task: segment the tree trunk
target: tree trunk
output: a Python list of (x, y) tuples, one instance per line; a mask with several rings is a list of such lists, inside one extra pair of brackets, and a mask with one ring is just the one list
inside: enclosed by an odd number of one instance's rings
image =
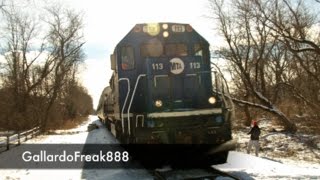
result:
[(288, 117), (287, 119), (286, 115), (274, 107), (272, 108), (270, 108), (266, 106), (260, 104), (256, 104), (246, 101), (241, 100), (234, 98), (231, 99), (236, 103), (241, 104), (248, 106), (265, 110), (271, 113), (277, 117), (278, 117), (280, 121), (284, 124), (285, 128), (288, 132), (295, 133), (297, 130), (297, 128), (294, 122), (292, 122)]

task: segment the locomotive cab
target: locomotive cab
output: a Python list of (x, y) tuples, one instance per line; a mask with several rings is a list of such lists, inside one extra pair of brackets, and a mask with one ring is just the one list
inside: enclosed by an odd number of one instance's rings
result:
[[(151, 24), (137, 24), (117, 45), (114, 52), (110, 57), (111, 61), (111, 68), (114, 72), (112, 79), (112, 88), (111, 95), (113, 102), (105, 102), (114, 108), (107, 115), (107, 120), (110, 125), (111, 132), (124, 143), (196, 144), (210, 144), (217, 146), (228, 142), (232, 139), (231, 135), (232, 103), (226, 96), (226, 86), (217, 72), (212, 72), (210, 62), (209, 43), (188, 24), (166, 23), (155, 23)], [(230, 149), (225, 149), (226, 153)]]

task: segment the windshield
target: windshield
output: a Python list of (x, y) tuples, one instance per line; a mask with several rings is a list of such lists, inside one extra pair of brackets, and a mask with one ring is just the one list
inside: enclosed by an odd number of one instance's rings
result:
[(157, 41), (153, 43), (147, 43), (142, 45), (140, 51), (142, 57), (158, 57), (163, 56), (172, 57), (176, 57), (187, 56), (188, 54), (188, 49), (186, 44), (180, 43), (174, 43), (166, 44), (163, 46), (160, 41)]

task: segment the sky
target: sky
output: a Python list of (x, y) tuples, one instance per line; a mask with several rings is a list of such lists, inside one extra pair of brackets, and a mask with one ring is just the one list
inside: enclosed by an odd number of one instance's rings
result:
[[(167, 22), (185, 23), (189, 24), (199, 33), (213, 45), (221, 43), (221, 38), (217, 38), (217, 34), (215, 30), (214, 20), (208, 18), (210, 15), (209, 0), (120, 0), (113, 1), (103, 0), (56, 0), (52, 1), (48, 0), (33, 0), (31, 6), (30, 10), (36, 17), (37, 13), (33, 11), (41, 10), (41, 6), (53, 4), (57, 2), (67, 7), (83, 12), (84, 34), (85, 43), (84, 50), (86, 57), (84, 65), (80, 69), (80, 78), (83, 84), (87, 89), (93, 100), (94, 108), (97, 107), (102, 90), (108, 85), (112, 72), (110, 66), (110, 55), (119, 41), (133, 28), (135, 24), (142, 23)], [(24, 4), (18, 3), (21, 8), (28, 7)], [(0, 62), (4, 60), (4, 57), (0, 55)]]
[(82, 78), (84, 86), (87, 87), (89, 93), (92, 97), (94, 102), (94, 108), (96, 108), (101, 93), (104, 87), (107, 86), (112, 72), (110, 68), (110, 55), (119, 41), (138, 23), (163, 22), (169, 22), (186, 23), (191, 24), (192, 27), (210, 42), (215, 38), (216, 34), (214, 30), (214, 24), (212, 19), (207, 18), (209, 10), (208, 5), (208, 0), (121, 0), (113, 1), (91, 0), (69, 0), (62, 3), (66, 3), (71, 7), (84, 12), (84, 22), (85, 26), (84, 30), (86, 43), (84, 49), (87, 57), (85, 61), (86, 68), (82, 70)]

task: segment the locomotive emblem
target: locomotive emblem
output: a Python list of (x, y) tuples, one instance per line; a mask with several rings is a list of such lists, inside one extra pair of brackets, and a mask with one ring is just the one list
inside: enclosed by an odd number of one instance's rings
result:
[(170, 69), (171, 73), (176, 74), (176, 75), (182, 73), (184, 69), (185, 66), (183, 61), (179, 58), (174, 58), (170, 60), (171, 65)]

